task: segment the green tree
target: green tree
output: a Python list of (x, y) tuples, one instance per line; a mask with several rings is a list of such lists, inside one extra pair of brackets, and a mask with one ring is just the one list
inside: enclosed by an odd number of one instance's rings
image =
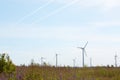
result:
[(10, 55), (8, 55), (4, 53), (2, 54), (0, 54), (0, 73), (5, 73), (8, 77), (9, 78), (13, 77), (15, 70), (15, 66), (12, 62), (12, 61), (9, 56)]
[(4, 72), (4, 68), (6, 64), (5, 54), (0, 54), (0, 73)]
[(9, 73), (7, 74), (12, 74), (15, 70), (15, 66), (10, 59), (10, 58), (7, 54), (6, 59), (6, 63), (4, 67), (4, 72)]

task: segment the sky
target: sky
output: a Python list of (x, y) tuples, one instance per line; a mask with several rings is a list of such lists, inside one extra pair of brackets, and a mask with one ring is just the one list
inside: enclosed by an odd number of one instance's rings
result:
[(30, 63), (33, 58), (35, 62), (40, 64), (41, 62), (41, 57), (44, 57), (43, 61), (52, 65), (55, 65), (55, 54), (58, 54), (58, 65), (62, 66), (66, 65), (73, 66), (73, 59), (75, 59), (76, 60), (75, 65), (78, 66), (82, 66), (82, 50), (77, 48), (78, 47), (84, 47), (84, 46), (88, 40), (88, 44), (85, 49), (86, 50), (87, 56), (85, 56), (85, 65), (90, 66), (90, 57), (92, 60), (92, 65), (95, 66), (114, 65), (115, 63), (115, 54), (117, 54), (117, 64), (120, 65), (120, 31), (120, 1), (118, 0), (1, 0), (0, 3), (0, 53), (8, 53), (14, 63), (18, 65), (22, 64), (26, 64), (26, 65), (30, 64)]

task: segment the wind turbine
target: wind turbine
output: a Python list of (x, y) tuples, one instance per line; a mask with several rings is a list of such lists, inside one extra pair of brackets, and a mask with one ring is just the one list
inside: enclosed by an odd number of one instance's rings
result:
[(58, 67), (58, 55), (61, 55), (56, 53), (56, 67)]
[(74, 59), (73, 60), (73, 67), (77, 66), (75, 65), (76, 63), (76, 58)]
[(92, 58), (90, 58), (90, 67), (92, 67)]
[(85, 65), (84, 64), (84, 57), (85, 53), (87, 57), (87, 55), (85, 49), (88, 43), (88, 42), (83, 46), (85, 47), (76, 47), (82, 50), (82, 54), (83, 64), (82, 62), (84, 68)]
[(43, 65), (43, 59), (46, 59), (43, 57), (41, 57), (41, 65)]
[(115, 67), (117, 67), (117, 57), (118, 57), (116, 53), (115, 58)]

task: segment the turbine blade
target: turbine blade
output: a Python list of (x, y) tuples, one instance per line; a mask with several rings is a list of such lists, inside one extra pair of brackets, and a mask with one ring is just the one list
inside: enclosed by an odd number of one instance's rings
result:
[(78, 47), (76, 48), (83, 49), (82, 47)]
[(84, 47), (85, 49), (88, 43), (88, 40)]

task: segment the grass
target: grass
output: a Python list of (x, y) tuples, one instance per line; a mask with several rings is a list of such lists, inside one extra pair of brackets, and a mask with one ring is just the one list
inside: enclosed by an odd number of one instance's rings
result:
[(86, 68), (80, 68), (64, 67), (59, 67), (55, 68), (57, 67), (41, 66), (43, 67), (37, 66), (32, 66), (24, 67), (26, 66), (22, 67), (17, 67), (17, 74), (19, 74), (19, 76), (22, 76), (17, 78), (21, 78), (16, 80), (120, 80), (120, 68), (110, 68), (102, 67)]
[(1, 73), (0, 76), (0, 80), (120, 80), (120, 68), (108, 67), (94, 67), (90, 68), (84, 67), (86, 68), (81, 68), (75, 67), (77, 68), (67, 67), (58, 67), (44, 66), (40, 66), (36, 65), (38, 66), (32, 65), (34, 66), (17, 66), (16, 68), (15, 77), (10, 79), (6, 78), (4, 75), (4, 73)]

